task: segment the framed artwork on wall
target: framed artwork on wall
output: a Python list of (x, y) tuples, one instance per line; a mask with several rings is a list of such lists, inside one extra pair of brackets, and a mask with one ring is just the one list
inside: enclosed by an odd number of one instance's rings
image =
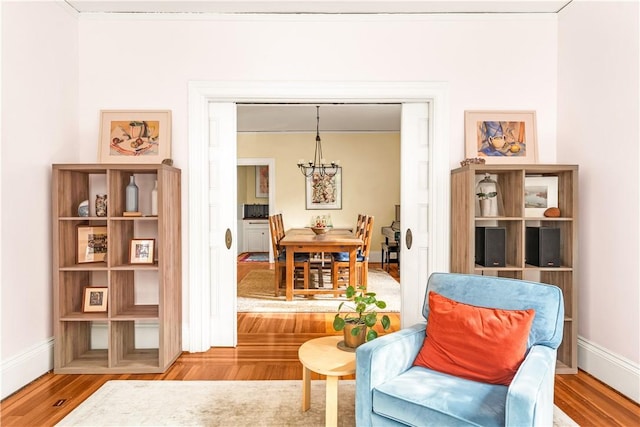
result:
[(96, 287), (88, 286), (84, 288), (83, 307), (83, 312), (107, 312), (108, 287)]
[(342, 209), (342, 168), (337, 166), (337, 172), (331, 176), (322, 174), (318, 172), (311, 173), (308, 167), (306, 172), (310, 175), (305, 177), (306, 210), (327, 209)]
[(558, 176), (525, 176), (524, 198), (525, 208), (525, 217), (543, 217), (546, 210), (552, 207), (558, 207)]
[(536, 115), (535, 111), (465, 111), (465, 158), (483, 158), (487, 164), (532, 164), (537, 162), (537, 144)]
[(79, 225), (77, 228), (77, 233), (76, 256), (77, 263), (106, 262), (107, 246), (107, 226), (99, 226)]
[(103, 110), (101, 113), (98, 158), (99, 163), (136, 163), (159, 164), (164, 160), (171, 157), (171, 110)]
[(256, 166), (255, 168), (256, 182), (255, 187), (256, 185), (255, 194), (256, 198), (265, 198), (269, 196), (269, 166)]

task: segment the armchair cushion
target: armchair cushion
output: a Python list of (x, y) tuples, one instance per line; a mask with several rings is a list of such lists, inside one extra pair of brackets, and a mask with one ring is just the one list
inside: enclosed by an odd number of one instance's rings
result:
[(527, 342), (535, 313), (534, 309), (518, 310), (509, 310), (481, 307), (465, 304), (445, 297), (431, 290), (429, 294), (429, 313), (424, 343), (414, 362), (415, 366), (421, 366), (466, 379), (494, 384), (509, 385), (525, 357)]
[(380, 385), (373, 390), (373, 406), (375, 415), (413, 426), (429, 425), (440, 426), (460, 426), (464, 425), (487, 426), (500, 426), (504, 423), (507, 386), (489, 384), (456, 378), (446, 374), (420, 367), (414, 366), (391, 380)]

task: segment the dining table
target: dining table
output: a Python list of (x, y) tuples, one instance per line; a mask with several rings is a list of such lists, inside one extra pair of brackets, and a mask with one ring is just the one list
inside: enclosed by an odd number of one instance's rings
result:
[(349, 228), (328, 228), (324, 234), (317, 234), (309, 227), (304, 228), (293, 228), (285, 232), (285, 236), (281, 239), (280, 244), (286, 251), (286, 265), (285, 269), (286, 281), (286, 301), (292, 301), (295, 295), (331, 294), (337, 295), (344, 292), (333, 288), (318, 288), (294, 289), (294, 258), (296, 253), (306, 253), (311, 254), (322, 253), (349, 252), (349, 285), (356, 288), (356, 267), (357, 251), (363, 244), (363, 240), (355, 236)]

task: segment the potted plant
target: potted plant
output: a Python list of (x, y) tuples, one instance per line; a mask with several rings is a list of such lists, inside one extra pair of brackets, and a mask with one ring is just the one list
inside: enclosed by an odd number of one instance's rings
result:
[[(358, 346), (366, 341), (370, 341), (378, 337), (378, 333), (373, 328), (376, 324), (379, 321), (385, 331), (389, 328), (391, 323), (388, 315), (382, 315), (379, 319), (377, 309), (386, 309), (387, 303), (377, 299), (375, 293), (371, 292), (366, 292), (366, 288), (360, 286), (357, 291), (353, 286), (348, 286), (346, 290), (346, 296), (348, 300), (341, 302), (333, 321), (333, 329), (338, 331), (344, 330), (344, 345), (349, 348), (354, 349)], [(350, 308), (352, 311), (341, 313), (343, 307)]]

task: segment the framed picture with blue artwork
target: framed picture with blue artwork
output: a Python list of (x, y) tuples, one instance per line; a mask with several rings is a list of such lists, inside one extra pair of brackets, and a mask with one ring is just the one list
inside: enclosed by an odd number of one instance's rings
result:
[(486, 164), (532, 164), (537, 163), (537, 144), (536, 111), (465, 111), (465, 158), (483, 158)]

